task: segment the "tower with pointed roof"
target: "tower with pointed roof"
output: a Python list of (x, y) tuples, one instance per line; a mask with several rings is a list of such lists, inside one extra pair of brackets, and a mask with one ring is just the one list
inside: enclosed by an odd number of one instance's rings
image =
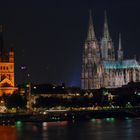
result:
[(93, 24), (92, 19), (91, 11), (90, 10), (89, 20), (89, 24), (87, 36), (84, 47), (83, 48), (82, 67), (82, 71), (81, 82), (82, 89), (97, 89), (102, 87), (109, 88), (115, 88), (120, 87), (127, 84), (132, 81), (135, 82), (140, 82), (140, 66), (139, 62), (135, 59), (128, 59), (124, 60), (123, 55), (123, 53), (121, 41), (121, 35), (119, 35), (119, 45), (117, 53), (117, 58), (115, 61), (115, 54), (113, 42), (111, 38), (108, 25), (106, 12), (105, 11), (104, 21), (103, 36), (102, 36), (100, 44), (98, 42), (95, 33)]
[(119, 34), (119, 41), (118, 54), (118, 59), (119, 61), (123, 60), (123, 53), (121, 40), (121, 34)]
[(115, 60), (114, 48), (112, 40), (110, 36), (108, 25), (107, 18), (106, 10), (105, 12), (104, 17), (104, 22), (103, 35), (101, 41), (100, 45), (101, 44), (100, 48), (101, 46), (101, 56), (102, 60)]
[(81, 83), (82, 89), (90, 89), (97, 88), (99, 85), (98, 70), (98, 66), (100, 62), (100, 53), (99, 46), (95, 33), (93, 24), (92, 20), (92, 16), (91, 11), (90, 9), (89, 16), (89, 23), (87, 37), (83, 50), (82, 66), (82, 70)]
[(3, 27), (4, 26), (0, 25), (0, 96), (2, 96), (4, 94), (11, 94), (18, 89), (15, 87), (14, 72), (14, 51), (11, 49), (10, 51), (6, 51), (4, 48), (3, 41)]

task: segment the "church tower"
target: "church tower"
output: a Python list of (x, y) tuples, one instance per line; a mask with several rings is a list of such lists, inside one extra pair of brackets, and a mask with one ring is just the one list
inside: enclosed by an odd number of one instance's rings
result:
[(4, 26), (0, 25), (0, 96), (2, 96), (4, 94), (11, 94), (18, 89), (15, 87), (14, 74), (14, 51), (11, 49), (9, 52), (4, 49), (3, 40), (3, 27)]
[(99, 84), (98, 77), (98, 66), (100, 62), (100, 54), (98, 42), (96, 37), (93, 24), (92, 19), (92, 15), (90, 10), (89, 17), (89, 24), (87, 36), (83, 50), (82, 65), (82, 70), (81, 83), (82, 89), (93, 89), (98, 88)]
[(118, 60), (121, 61), (123, 60), (123, 53), (121, 40), (121, 34), (119, 34), (119, 41), (118, 54)]
[(104, 19), (104, 23), (103, 36), (101, 40), (101, 54), (102, 60), (115, 60), (115, 56), (113, 43), (111, 38), (110, 35), (108, 25), (106, 11), (105, 12)]

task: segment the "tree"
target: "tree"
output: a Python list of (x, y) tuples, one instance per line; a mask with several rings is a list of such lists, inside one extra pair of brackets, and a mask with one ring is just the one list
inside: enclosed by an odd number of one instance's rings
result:
[(21, 108), (25, 108), (26, 106), (26, 99), (24, 97), (17, 93), (15, 93), (13, 94), (8, 96), (7, 99), (6, 104), (7, 108), (14, 108), (12, 107), (16, 108), (18, 107)]

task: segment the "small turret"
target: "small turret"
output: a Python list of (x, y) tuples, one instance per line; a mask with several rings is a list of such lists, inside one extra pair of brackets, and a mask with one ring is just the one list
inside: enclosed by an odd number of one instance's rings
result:
[(13, 63), (14, 61), (14, 52), (12, 48), (11, 49), (9, 53), (9, 62)]
[(121, 34), (119, 34), (119, 41), (118, 54), (118, 59), (119, 61), (123, 60), (123, 54), (122, 47), (121, 38)]

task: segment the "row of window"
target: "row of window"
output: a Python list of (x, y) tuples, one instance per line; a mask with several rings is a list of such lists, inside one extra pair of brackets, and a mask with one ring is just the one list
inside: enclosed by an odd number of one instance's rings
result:
[[(0, 66), (0, 70), (8, 70), (10, 68), (7, 66)], [(12, 70), (12, 65), (11, 68)]]

